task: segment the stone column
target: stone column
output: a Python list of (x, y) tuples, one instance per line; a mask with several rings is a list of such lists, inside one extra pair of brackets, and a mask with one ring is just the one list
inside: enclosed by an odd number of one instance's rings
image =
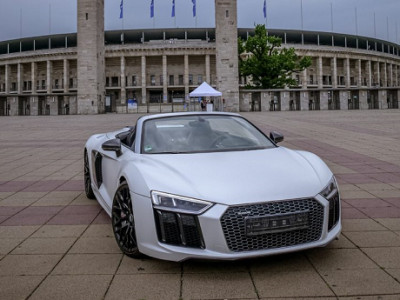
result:
[(359, 93), (359, 100), (360, 110), (368, 110), (367, 93), (367, 91), (365, 90), (360, 90)]
[(122, 113), (126, 113), (127, 109), (126, 101), (127, 97), (126, 88), (126, 60), (124, 56), (121, 56), (120, 59), (120, 78), (121, 86), (120, 84), (121, 89), (120, 98), (120, 102), (118, 106), (117, 104), (117, 112)]
[(189, 97), (189, 57), (186, 53), (184, 56), (184, 79), (185, 93), (185, 97)]
[(50, 108), (50, 115), (53, 116), (58, 115), (58, 100), (57, 96), (47, 96), (47, 104), (49, 104)]
[(19, 103), (17, 95), (12, 97), (8, 97), (8, 99), (7, 100), (10, 105), (10, 116), (18, 116), (19, 112)]
[(362, 71), (362, 64), (361, 59), (358, 59), (357, 63), (358, 65), (358, 73), (357, 86), (360, 87), (363, 85), (362, 80), (363, 82)]
[(394, 84), (393, 79), (393, 64), (389, 64), (389, 87), (393, 87), (394, 86), (393, 82)]
[(77, 67), (78, 91), (78, 114), (96, 114), (105, 112), (105, 52), (104, 29), (104, 0), (77, 0), (77, 39), (78, 43), (77, 47), (78, 57)]
[(69, 63), (68, 59), (64, 59), (63, 64), (63, 85), (64, 93), (68, 93), (69, 91)]
[(378, 61), (374, 63), (374, 79), (373, 86), (379, 85), (380, 87), (380, 64)]
[(351, 84), (351, 80), (350, 65), (350, 59), (348, 58), (346, 58), (345, 62), (346, 78), (346, 87), (349, 88), (350, 88)]
[(211, 75), (210, 60), (210, 56), (208, 53), (205, 57), (206, 74), (206, 82), (210, 85), (212, 85), (211, 80)]
[(300, 110), (304, 111), (305, 110), (309, 110), (309, 92), (307, 91), (301, 91), (300, 94)]
[(322, 89), (323, 87), (323, 65), (322, 58), (320, 55), (318, 58), (318, 67), (317, 71), (318, 81), (318, 88)]
[(322, 90), (324, 91), (320, 91), (320, 110), (328, 110), (328, 91)]
[(372, 64), (371, 60), (368, 60), (367, 63), (367, 77), (368, 83), (367, 81), (367, 86), (370, 87), (372, 86)]
[(142, 55), (141, 60), (141, 75), (142, 93), (142, 104), (146, 104), (147, 102), (147, 88), (146, 90), (147, 83), (146, 62), (146, 56), (144, 55)]
[(10, 74), (10, 68), (9, 64), (6, 64), (5, 67), (5, 91), (7, 95), (10, 91), (10, 86), (9, 82), (10, 82), (9, 78)]
[(349, 92), (347, 91), (342, 91), (342, 89), (339, 93), (340, 103), (340, 110), (348, 110), (348, 106)]
[(383, 109), (388, 109), (388, 105), (387, 101), (388, 95), (388, 91), (386, 90), (379, 90), (378, 95), (378, 96), (380, 107), (378, 108)]
[(338, 58), (334, 57), (331, 60), (331, 66), (332, 82), (332, 86), (333, 88), (337, 88), (337, 59)]
[(47, 94), (51, 94), (52, 92), (52, 63), (49, 59), (47, 62), (47, 74), (46, 72), (47, 77), (46, 81), (47, 85)]
[(281, 111), (289, 111), (290, 109), (290, 103), (289, 105), (290, 99), (290, 92), (285, 90), (281, 92)]
[(386, 87), (388, 86), (388, 81), (387, 70), (388, 72), (387, 64), (388, 63), (384, 62), (383, 70), (384, 74), (383, 79), (383, 86)]
[(224, 111), (239, 111), (239, 92), (238, 51), (237, 18), (237, 0), (215, 0), (216, 45), (216, 63), (217, 85), (217, 89), (222, 92), (222, 98), (225, 99), (225, 106)]
[(23, 65), (20, 63), (18, 63), (17, 68), (17, 93), (20, 94), (22, 93), (23, 81)]
[(163, 102), (166, 103), (168, 102), (168, 86), (167, 69), (167, 57), (168, 56), (164, 55), (162, 57), (162, 67), (163, 85)]
[(29, 96), (30, 106), (30, 115), (35, 116), (39, 115), (38, 114), (38, 97), (36, 96), (31, 96), (30, 98)]
[(273, 92), (261, 92), (261, 100), (260, 98), (261, 106), (261, 111), (265, 112), (270, 110), (270, 103), (273, 98)]
[(250, 110), (250, 105), (252, 94), (253, 93), (247, 92), (244, 92), (240, 93), (240, 111), (243, 112), (249, 112)]
[(302, 72), (302, 87), (303, 89), (307, 89), (308, 84), (307, 79), (307, 69), (304, 69)]
[[(35, 62), (31, 62), (31, 75), (32, 87), (31, 92), (32, 90), (32, 94), (35, 94), (37, 89), (36, 83), (37, 79), (36, 80), (37, 74), (37, 63)], [(36, 102), (37, 104), (37, 99)]]

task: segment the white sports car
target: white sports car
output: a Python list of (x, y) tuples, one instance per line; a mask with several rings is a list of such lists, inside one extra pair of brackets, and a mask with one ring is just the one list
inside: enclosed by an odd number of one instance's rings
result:
[(337, 183), (331, 171), (320, 158), (309, 152), (291, 150), (277, 145), (284, 137), (273, 131), (268, 138), (257, 128), (238, 114), (226, 113), (174, 113), (145, 116), (138, 119), (136, 126), (125, 128), (115, 132), (94, 135), (87, 141), (84, 152), (84, 175), (86, 196), (95, 198), (110, 216), (115, 237), (120, 248), (127, 256), (136, 257), (142, 254), (165, 260), (180, 261), (192, 258), (233, 260), (302, 250), (326, 245), (338, 236), (341, 230), (340, 201)]

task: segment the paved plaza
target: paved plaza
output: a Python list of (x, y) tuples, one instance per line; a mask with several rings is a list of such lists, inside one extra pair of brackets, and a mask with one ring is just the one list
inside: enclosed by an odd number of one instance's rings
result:
[(286, 136), (282, 146), (311, 151), (321, 156), (334, 172), (339, 182), (342, 198), (343, 231), (340, 239), (325, 247), (293, 254), (230, 262), (189, 261), (181, 263), (168, 262), (152, 259), (135, 260), (122, 255), (114, 240), (110, 220), (95, 201), (86, 199), (83, 189), (83, 155), (84, 143), (90, 135), (134, 124), (139, 115), (115, 114), (88, 116), (22, 117), (0, 117), (0, 299), (224, 299), (338, 299), (400, 299), (400, 111), (382, 110), (378, 111), (338, 111), (251, 113), (243, 114), (267, 133), (272, 130), (278, 130)]

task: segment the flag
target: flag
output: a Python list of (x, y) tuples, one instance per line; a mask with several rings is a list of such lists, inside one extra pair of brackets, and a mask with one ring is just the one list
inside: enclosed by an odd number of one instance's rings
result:
[(193, 6), (193, 17), (196, 17), (196, 0), (192, 0)]
[(154, 18), (154, 0), (151, 0), (150, 11), (150, 17), (153, 18)]
[(266, 20), (267, 16), (267, 7), (266, 0), (264, 0), (263, 11), (264, 17)]
[(123, 0), (121, 0), (120, 7), (120, 19), (124, 18), (123, 17)]
[(172, 10), (171, 17), (175, 17), (175, 0), (172, 0)]

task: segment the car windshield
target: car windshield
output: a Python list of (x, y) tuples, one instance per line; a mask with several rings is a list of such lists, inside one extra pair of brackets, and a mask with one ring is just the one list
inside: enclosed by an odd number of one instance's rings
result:
[(141, 147), (141, 152), (147, 154), (193, 153), (204, 152), (237, 151), (262, 149), (276, 147), (269, 139), (250, 123), (244, 119), (240, 117), (225, 115), (188, 115), (184, 116), (164, 117), (145, 121), (143, 125), (143, 131)]

